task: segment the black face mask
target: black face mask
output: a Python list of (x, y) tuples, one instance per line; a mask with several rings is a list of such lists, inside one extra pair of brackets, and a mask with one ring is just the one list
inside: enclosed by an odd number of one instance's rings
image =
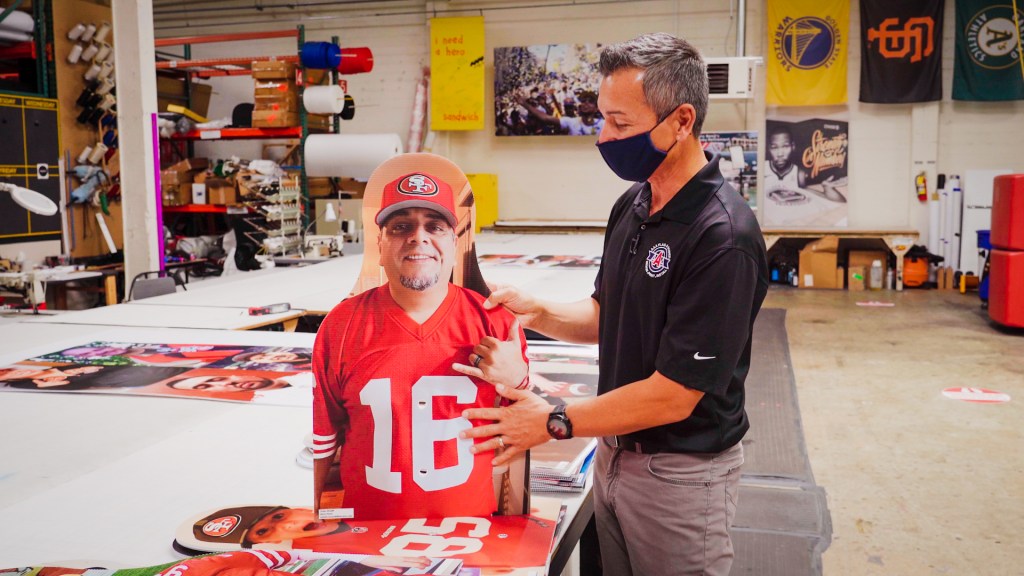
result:
[(660, 121), (648, 131), (623, 139), (598, 142), (597, 146), (605, 162), (616, 175), (625, 180), (635, 182), (646, 182), (666, 158), (668, 153), (674, 146), (675, 142), (665, 151), (658, 149), (654, 144), (651, 138), (651, 132), (663, 123), (668, 117)]

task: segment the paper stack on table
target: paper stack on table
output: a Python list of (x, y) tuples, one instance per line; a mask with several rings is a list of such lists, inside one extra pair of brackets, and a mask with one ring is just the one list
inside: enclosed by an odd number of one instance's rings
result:
[(573, 438), (568, 440), (556, 441), (552, 440), (531, 450), (531, 490), (535, 492), (581, 492), (585, 485), (587, 473), (592, 465), (597, 445), (597, 438)]

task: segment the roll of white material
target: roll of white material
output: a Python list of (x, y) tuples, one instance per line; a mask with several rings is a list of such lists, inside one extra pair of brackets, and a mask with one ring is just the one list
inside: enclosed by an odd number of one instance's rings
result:
[(77, 64), (79, 61), (83, 51), (83, 46), (77, 42), (73, 47), (69, 53), (67, 57), (67, 61), (71, 64)]
[(100, 44), (99, 50), (93, 59), (96, 61), (101, 61), (105, 60), (112, 50), (111, 44), (105, 42)]
[(319, 114), (340, 114), (344, 106), (344, 100), (345, 94), (341, 87), (337, 85), (332, 85), (328, 86), (316, 86), (308, 87), (304, 90), (303, 97), (303, 105), (308, 113)]
[(87, 61), (92, 61), (95, 56), (98, 52), (100, 48), (97, 44), (90, 44), (84, 51), (81, 56), (82, 60)]
[(28, 33), (34, 32), (34, 23), (33, 18), (29, 13), (16, 10), (8, 14), (0, 24), (0, 29)]
[(402, 153), (402, 144), (399, 135), (393, 134), (320, 134), (310, 135), (306, 140), (304, 150), (305, 171), (309, 177), (335, 177), (342, 176), (359, 179), (367, 180), (375, 168), (384, 161)]
[(0, 42), (9, 43), (27, 42), (32, 40), (32, 35), (24, 32), (5, 29), (0, 29)]
[(72, 41), (76, 41), (79, 39), (86, 29), (85, 25), (81, 23), (78, 23), (68, 31), (67, 35), (68, 39)]
[(81, 34), (80, 39), (83, 42), (90, 42), (92, 39), (96, 31), (96, 25), (91, 23), (86, 26), (86, 27), (83, 33)]
[(107, 22), (103, 22), (99, 29), (95, 32), (94, 39), (97, 43), (102, 43), (106, 41), (107, 36), (111, 30), (111, 23)]

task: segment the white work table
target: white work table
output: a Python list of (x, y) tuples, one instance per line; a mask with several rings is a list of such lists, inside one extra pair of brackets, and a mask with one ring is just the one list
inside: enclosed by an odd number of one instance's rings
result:
[(181, 328), (211, 330), (247, 330), (288, 321), (302, 316), (302, 311), (294, 310), (276, 314), (253, 316), (248, 314), (248, 308), (198, 305), (194, 306), (180, 306), (153, 303), (148, 299), (139, 303), (114, 305), (53, 315), (43, 315), (26, 318), (22, 323), (35, 324), (55, 324), (165, 328)]
[[(0, 393), (0, 504), (0, 568), (34, 565), (133, 567), (154, 565), (182, 558), (171, 546), (176, 528), (189, 517), (208, 510), (236, 505), (280, 504), (309, 505), (312, 497), (312, 473), (294, 463), (312, 426), (310, 407), (273, 406), (192, 399), (75, 393), (7, 391)], [(138, 328), (99, 328), (95, 326), (24, 322), (5, 325), (0, 338), (0, 366), (91, 341), (161, 342), (311, 347), (315, 334)], [(573, 519), (584, 506), (579, 521), (585, 523), (591, 513), (589, 491), (561, 500), (569, 506), (567, 519)]]

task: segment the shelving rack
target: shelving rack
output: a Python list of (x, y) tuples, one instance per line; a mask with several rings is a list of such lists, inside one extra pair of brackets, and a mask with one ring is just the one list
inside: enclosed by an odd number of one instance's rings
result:
[[(305, 42), (305, 26), (299, 25), (293, 30), (224, 34), (156, 39), (155, 44), (157, 49), (182, 45), (184, 54), (181, 59), (169, 59), (158, 61), (155, 68), (159, 71), (171, 71), (183, 74), (187, 82), (193, 79), (227, 76), (250, 75), (253, 61), (286, 61), (299, 62), (298, 53)], [(186, 142), (220, 140), (242, 140), (288, 138), (299, 138), (298, 155), (304, 159), (304, 145), (309, 132), (308, 118), (304, 107), (299, 106), (300, 126), (279, 128), (231, 128), (198, 130), (173, 136), (169, 141)], [(200, 44), (269, 39), (273, 38), (296, 38), (296, 54), (276, 56), (235, 57), (211, 59), (191, 59), (191, 45)], [(300, 191), (302, 210), (301, 220), (304, 227), (313, 219), (312, 204), (308, 192), (308, 180), (303, 161), (300, 174)], [(338, 82), (338, 72), (333, 70), (329, 72), (331, 82)], [(334, 132), (338, 131), (338, 120), (336, 116), (333, 123)], [(338, 37), (333, 37), (331, 42), (338, 43)], [(304, 85), (300, 88), (299, 99), (302, 95)]]

